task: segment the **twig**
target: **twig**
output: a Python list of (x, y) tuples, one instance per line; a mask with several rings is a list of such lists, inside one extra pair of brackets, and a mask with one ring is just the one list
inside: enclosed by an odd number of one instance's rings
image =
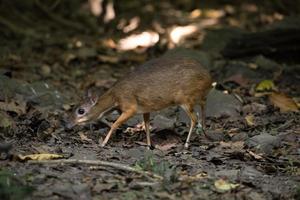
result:
[(107, 166), (122, 170), (127, 171), (128, 171), (140, 174), (148, 178), (155, 178), (161, 180), (163, 180), (163, 177), (154, 173), (147, 171), (142, 171), (124, 164), (117, 163), (105, 161), (93, 160), (88, 160), (68, 159), (61, 159), (59, 160), (32, 160), (28, 161), (28, 163), (33, 164), (75, 164), (83, 164), (96, 165)]
[(4, 18), (5, 17), (0, 16), (0, 24), (1, 24), (5, 26), (15, 33), (18, 34), (28, 36), (34, 38), (43, 38), (38, 34), (33, 31), (34, 30), (24, 28), (20, 28), (15, 25), (11, 22)]
[(85, 30), (84, 27), (79, 24), (72, 21), (67, 20), (51, 12), (45, 7), (43, 5), (39, 0), (35, 0), (35, 3), (38, 8), (47, 16), (51, 19), (61, 24), (62, 25), (75, 29), (80, 31), (84, 31)]

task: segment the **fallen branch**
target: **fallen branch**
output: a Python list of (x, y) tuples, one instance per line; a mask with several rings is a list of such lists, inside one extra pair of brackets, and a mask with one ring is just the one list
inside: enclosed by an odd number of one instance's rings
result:
[(49, 10), (45, 7), (44, 6), (39, 0), (35, 0), (35, 3), (38, 8), (49, 18), (58, 23), (64, 26), (66, 26), (75, 29), (79, 31), (84, 31), (85, 29), (82, 25), (72, 21), (68, 20), (65, 19), (57, 15), (56, 15)]
[(112, 167), (118, 169), (135, 173), (140, 174), (148, 178), (155, 178), (161, 180), (163, 180), (163, 177), (154, 173), (147, 171), (142, 171), (124, 164), (117, 163), (105, 161), (93, 160), (86, 160), (68, 159), (61, 159), (57, 160), (29, 160), (28, 163), (33, 164), (83, 164), (96, 165)]

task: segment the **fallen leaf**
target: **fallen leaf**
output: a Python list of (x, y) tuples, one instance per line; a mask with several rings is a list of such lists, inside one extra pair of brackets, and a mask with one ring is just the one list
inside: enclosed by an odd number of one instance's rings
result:
[(5, 128), (12, 127), (14, 124), (13, 118), (12, 120), (11, 117), (4, 112), (0, 112), (0, 126), (1, 128)]
[(196, 181), (207, 178), (207, 173), (203, 172), (201, 172), (195, 175), (191, 176), (189, 176), (189, 175), (185, 173), (181, 175), (180, 175), (179, 179), (180, 181), (191, 182)]
[[(136, 123), (135, 127), (131, 127), (125, 128), (127, 129), (123, 132), (127, 133), (134, 134), (145, 130), (144, 122), (141, 123), (137, 124)], [(150, 131), (152, 127), (150, 125), (149, 127)]]
[(218, 179), (220, 180), (216, 180), (214, 184), (214, 185), (219, 191), (224, 192), (229, 191), (233, 189), (234, 189), (240, 185), (238, 184), (234, 184), (227, 181), (223, 179)]
[(155, 145), (155, 148), (161, 150), (162, 151), (166, 151), (174, 147), (178, 146), (178, 142), (170, 142), (172, 143), (167, 143), (159, 145)]
[(248, 114), (245, 118), (246, 121), (248, 126), (254, 126), (255, 125), (254, 121), (254, 117), (251, 113), (249, 116)]
[(18, 155), (18, 157), (19, 159), (24, 161), (25, 160), (49, 160), (54, 159), (63, 158), (64, 156), (56, 154), (49, 154), (46, 153), (42, 154), (34, 154), (28, 155), (22, 156), (24, 155)]
[(17, 113), (19, 115), (24, 114), (26, 111), (26, 104), (25, 102), (21, 102), (20, 104), (15, 103), (17, 102), (11, 101), (10, 103), (2, 102), (0, 102), (0, 110), (7, 111), (9, 111)]
[(82, 141), (92, 142), (93, 140), (87, 137), (83, 132), (79, 132), (79, 135)]
[(277, 91), (277, 87), (276, 89), (274, 82), (271, 80), (264, 80), (262, 81), (256, 86), (255, 91), (257, 92), (272, 91)]
[(173, 133), (175, 132), (165, 130), (164, 131), (158, 132), (151, 138), (152, 143), (155, 147), (156, 148), (162, 151), (167, 151), (174, 147), (178, 146), (182, 142), (180, 137), (177, 135)]
[(260, 153), (261, 154), (257, 154), (251, 151), (247, 151), (249, 154), (257, 160), (260, 160), (264, 158), (260, 155), (263, 155)]
[(258, 67), (259, 66), (255, 63), (249, 63), (248, 66), (251, 70), (252, 69), (256, 70)]
[(245, 144), (244, 145), (244, 141), (229, 142), (225, 142), (221, 141), (220, 144), (221, 147), (224, 148), (238, 151), (243, 149)]
[(106, 63), (111, 63), (115, 64), (119, 62), (120, 60), (120, 58), (116, 56), (110, 55), (98, 55), (97, 57), (99, 61)]
[(296, 103), (293, 99), (282, 93), (278, 93), (274, 92), (270, 94), (269, 97), (270, 102), (276, 107), (280, 108), (280, 111), (283, 112), (287, 112), (291, 111), (293, 112), (297, 112), (299, 111), (298, 107)]

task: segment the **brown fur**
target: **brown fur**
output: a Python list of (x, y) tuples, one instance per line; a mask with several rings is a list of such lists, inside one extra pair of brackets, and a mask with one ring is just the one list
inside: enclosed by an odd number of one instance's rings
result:
[[(194, 105), (199, 104), (203, 111), (206, 98), (208, 92), (211, 87), (212, 81), (210, 74), (200, 63), (193, 59), (176, 57), (172, 59), (169, 57), (164, 57), (152, 60), (151, 60), (142, 65), (114, 84), (112, 88), (108, 90), (105, 94), (100, 97), (85, 116), (87, 121), (94, 120), (107, 111), (113, 108), (117, 108), (121, 110), (122, 114), (118, 120), (112, 125), (111, 129), (103, 143), (104, 146), (115, 129), (133, 115), (137, 113), (143, 113), (147, 117), (150, 112), (159, 110), (174, 105), (179, 105), (183, 107), (191, 119), (191, 128), (186, 145), (186, 147), (192, 130), (196, 122), (196, 116), (193, 110)], [(149, 129), (147, 132), (147, 142), (150, 146), (150, 141), (148, 142)], [(72, 121), (77, 124), (75, 116)], [(205, 118), (204, 111), (202, 113), (202, 117)], [(148, 125), (149, 119), (146, 120)], [(203, 120), (203, 127), (204, 125), (204, 118)]]

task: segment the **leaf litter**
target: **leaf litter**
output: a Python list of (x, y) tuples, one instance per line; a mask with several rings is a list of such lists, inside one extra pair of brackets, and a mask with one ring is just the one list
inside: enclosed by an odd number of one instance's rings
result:
[[(299, 130), (300, 118), (297, 105), (300, 94), (296, 76), (297, 68), (292, 63), (282, 67), (280, 71), (278, 62), (263, 56), (257, 56), (249, 60), (228, 60), (219, 55), (223, 45), (236, 35), (241, 35), (242, 30), (221, 29), (206, 31), (208, 26), (213, 26), (217, 19), (228, 20), (228, 16), (240, 18), (238, 13), (227, 14), (231, 9), (227, 6), (225, 10), (213, 9), (203, 13), (200, 8), (183, 14), (173, 7), (178, 5), (167, 1), (163, 6), (148, 4), (140, 11), (154, 14), (151, 10), (162, 9), (167, 11), (158, 16), (161, 20), (151, 23), (155, 30), (187, 30), (204, 16), (213, 19), (204, 27), (196, 26), (198, 35), (188, 34), (171, 41), (166, 31), (154, 34), (136, 28), (124, 34), (116, 33), (114, 27), (106, 26), (113, 36), (81, 34), (77, 25), (71, 25), (76, 31), (65, 30), (45, 41), (36, 42), (31, 39), (24, 40), (25, 45), (15, 52), (1, 58), (1, 63), (0, 86), (0, 141), (1, 165), (0, 181), (4, 186), (4, 197), (12, 198), (29, 194), (36, 199), (62, 198), (103, 199), (137, 199), (146, 198), (171, 199), (199, 197), (205, 199), (238, 198), (255, 199), (290, 199), (299, 197)], [(149, 152), (145, 146), (146, 137), (142, 126), (136, 126), (141, 120), (137, 117), (117, 130), (108, 147), (100, 148), (98, 142), (107, 133), (108, 125), (119, 114), (113, 113), (105, 118), (109, 123), (98, 122), (64, 131), (61, 124), (62, 117), (67, 110), (71, 111), (74, 102), (78, 102), (85, 90), (91, 87), (104, 91), (111, 87), (115, 81), (139, 64), (151, 58), (160, 56), (169, 47), (175, 47), (177, 39), (183, 47), (194, 47), (194, 49), (174, 48), (164, 56), (180, 54), (198, 59), (209, 68), (218, 84), (209, 97), (206, 110), (208, 114), (207, 122), (209, 138), (205, 138), (201, 131), (196, 131), (192, 136), (190, 149), (186, 150), (182, 147), (188, 131), (189, 121), (186, 115), (178, 108), (167, 109), (158, 113), (154, 113), (151, 119), (151, 135), (155, 148)], [(26, 155), (23, 159), (37, 159), (20, 162), (13, 158), (18, 155)], [(147, 37), (151, 39), (149, 43), (139, 43), (138, 38)], [(132, 2), (121, 6), (137, 6), (138, 2)], [(202, 45), (202, 29), (207, 32)], [(248, 20), (245, 26), (257, 27)], [(134, 40), (133, 46), (126, 46), (126, 42)], [(47, 160), (66, 155), (65, 159)], [(132, 51), (120, 52), (128, 48), (136, 48)], [(39, 5), (43, 13), (50, 12)], [(49, 31), (59, 29), (51, 27), (45, 28)], [(266, 94), (260, 96), (254, 95), (259, 92)], [(61, 21), (51, 15), (50, 19)], [(197, 107), (198, 115), (202, 112)], [(13, 184), (7, 185), (9, 179)]]

